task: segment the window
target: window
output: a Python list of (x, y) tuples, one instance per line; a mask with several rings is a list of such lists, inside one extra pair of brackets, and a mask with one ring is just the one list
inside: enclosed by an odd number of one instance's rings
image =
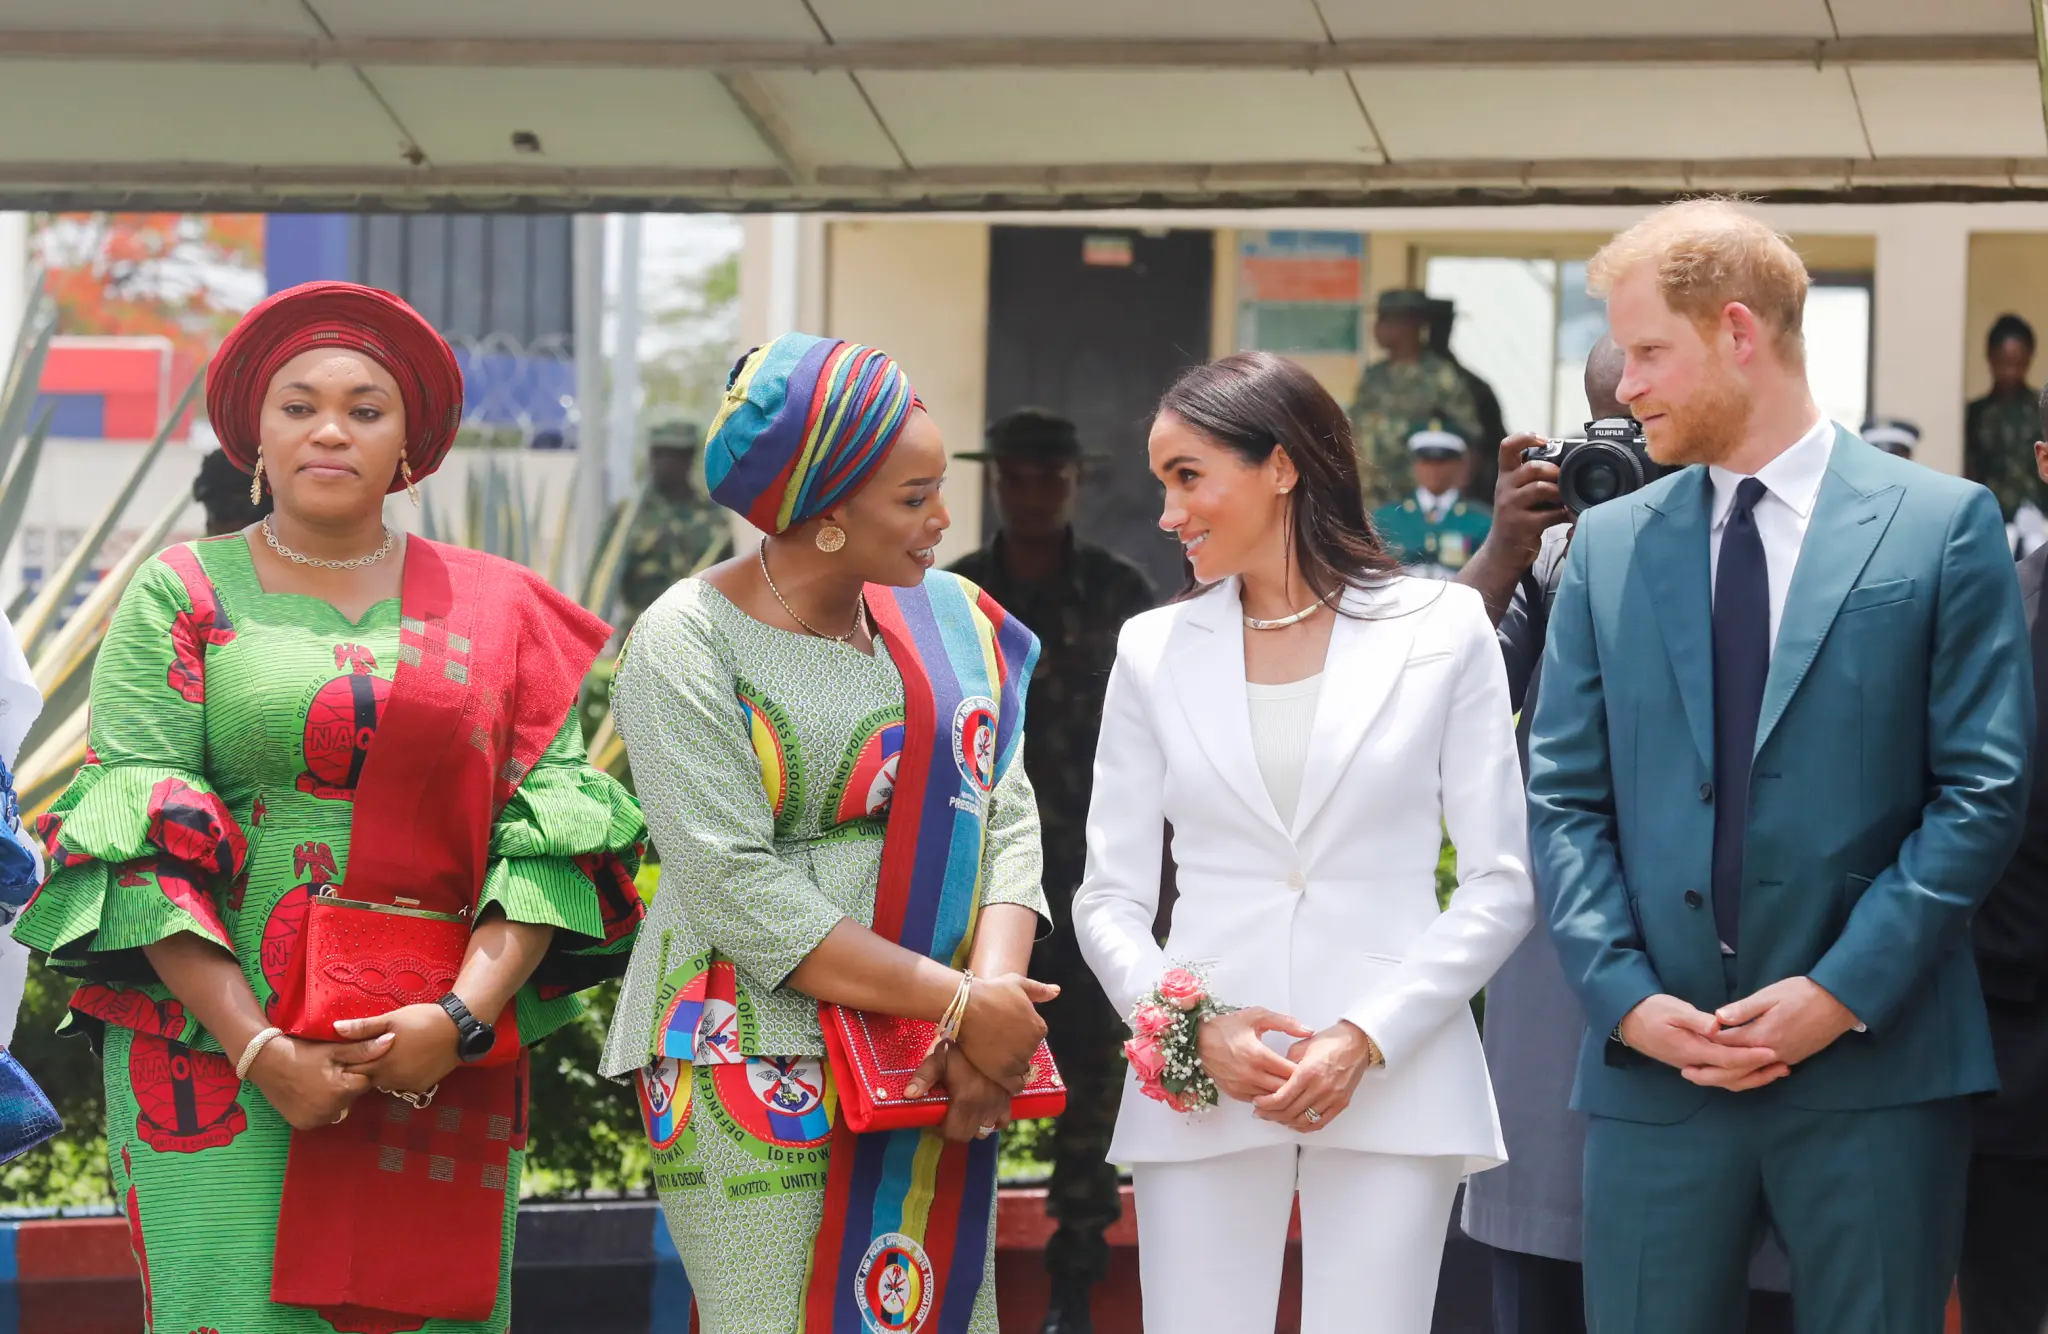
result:
[[(1425, 284), (1430, 295), (1455, 300), (1458, 310), (1451, 337), (1451, 353), (1495, 388), (1509, 432), (1534, 431), (1556, 436), (1580, 430), (1588, 414), (1582, 379), (1585, 359), (1607, 328), (1604, 302), (1587, 295), (1585, 261), (1537, 258), (1435, 256), (1427, 260)], [(1816, 273), (1804, 313), (1809, 383), (1824, 415), (1859, 429), (1868, 409), (1871, 347), (1872, 278), (1866, 273)]]

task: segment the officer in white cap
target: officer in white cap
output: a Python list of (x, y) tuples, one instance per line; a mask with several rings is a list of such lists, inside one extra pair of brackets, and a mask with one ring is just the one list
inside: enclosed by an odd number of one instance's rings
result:
[(1489, 506), (1461, 495), (1461, 487), (1467, 472), (1467, 441), (1433, 421), (1429, 427), (1409, 435), (1408, 445), (1416, 488), (1410, 496), (1381, 507), (1374, 515), (1375, 525), (1388, 548), (1410, 573), (1447, 579), (1455, 575), (1485, 538), (1492, 522)]
[(1866, 421), (1859, 435), (1867, 443), (1899, 457), (1912, 458), (1922, 434), (1916, 424), (1900, 419)]

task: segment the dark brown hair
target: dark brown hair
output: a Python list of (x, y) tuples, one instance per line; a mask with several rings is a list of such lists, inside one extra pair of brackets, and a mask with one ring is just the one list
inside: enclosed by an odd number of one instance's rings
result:
[[(1290, 551), (1309, 587), (1329, 595), (1343, 588), (1374, 589), (1399, 572), (1399, 564), (1387, 551), (1366, 514), (1359, 465), (1349, 419), (1330, 393), (1298, 363), (1267, 352), (1242, 352), (1186, 370), (1165, 393), (1159, 407), (1254, 467), (1265, 463), (1276, 448), (1286, 451), (1298, 475), (1290, 509)], [(1190, 579), (1183, 598), (1204, 591)]]

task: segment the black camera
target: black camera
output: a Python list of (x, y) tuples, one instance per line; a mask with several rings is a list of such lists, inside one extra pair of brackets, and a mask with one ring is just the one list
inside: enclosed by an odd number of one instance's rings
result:
[(1547, 461), (1559, 467), (1558, 486), (1562, 505), (1575, 515), (1614, 498), (1637, 490), (1679, 469), (1656, 463), (1650, 456), (1638, 422), (1630, 417), (1610, 417), (1586, 423), (1584, 439), (1549, 440), (1523, 450), (1522, 459)]

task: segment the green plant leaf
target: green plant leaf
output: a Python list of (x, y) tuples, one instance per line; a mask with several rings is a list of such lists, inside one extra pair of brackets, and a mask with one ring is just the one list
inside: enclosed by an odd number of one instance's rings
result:
[(0, 552), (12, 547), (29, 500), (35, 475), (54, 415), (55, 404), (44, 407), (26, 442), (6, 471), (4, 480), (0, 480)]
[(19, 616), (10, 616), (25, 653), (32, 654), (40, 641), (54, 629), (80, 577), (95, 559), (163, 450), (174, 427), (197, 396), (204, 383), (203, 373), (195, 374), (118, 491), (92, 527), (45, 582), (42, 590)]

